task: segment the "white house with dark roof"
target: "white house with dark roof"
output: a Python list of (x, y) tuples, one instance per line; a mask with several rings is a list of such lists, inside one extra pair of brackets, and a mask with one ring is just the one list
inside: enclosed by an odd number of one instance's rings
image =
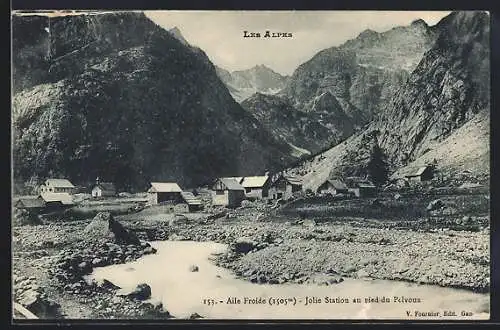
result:
[(40, 192), (43, 193), (65, 193), (72, 194), (74, 193), (76, 188), (69, 180), (65, 179), (46, 179), (44, 183), (40, 186)]
[(95, 184), (92, 189), (91, 193), (92, 197), (96, 198), (103, 197), (108, 197), (115, 196), (117, 193), (116, 189), (114, 184), (109, 182), (101, 182), (99, 178), (97, 178)]

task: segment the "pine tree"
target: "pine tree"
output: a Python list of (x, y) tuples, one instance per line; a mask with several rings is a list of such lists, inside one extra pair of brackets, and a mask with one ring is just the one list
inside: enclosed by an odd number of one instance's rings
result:
[(374, 143), (370, 155), (370, 159), (368, 163), (367, 168), (368, 174), (373, 183), (377, 186), (381, 186), (387, 182), (388, 178), (388, 167), (385, 154), (384, 153), (378, 144), (379, 143)]

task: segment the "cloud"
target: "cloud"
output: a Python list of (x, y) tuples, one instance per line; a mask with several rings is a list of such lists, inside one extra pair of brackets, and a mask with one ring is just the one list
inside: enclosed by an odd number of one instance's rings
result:
[[(291, 74), (296, 67), (313, 56), (317, 52), (328, 47), (337, 46), (355, 37), (367, 28), (380, 32), (386, 31), (393, 27), (410, 24), (414, 20), (420, 18), (432, 26), (450, 12), (416, 11), (260, 11), (145, 11), (147, 16), (164, 28), (178, 27), (188, 42), (203, 49), (214, 63), (231, 71), (249, 68), (259, 64), (264, 64), (283, 74)], [(293, 38), (243, 38), (244, 30), (263, 34), (267, 30), (275, 32), (292, 32)]]

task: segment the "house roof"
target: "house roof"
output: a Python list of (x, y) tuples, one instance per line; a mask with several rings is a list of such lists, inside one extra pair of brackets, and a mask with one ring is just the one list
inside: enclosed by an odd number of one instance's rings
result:
[(241, 184), (241, 183), (244, 178), (245, 177), (226, 177), (232, 179), (233, 179), (237, 182)]
[(302, 185), (302, 179), (296, 177), (290, 176), (288, 177), (286, 177), (286, 179), (290, 184), (295, 185)]
[(271, 180), (272, 184), (276, 184), (276, 183), (281, 181), (284, 180), (288, 183), (292, 184), (293, 185), (302, 185), (302, 179), (299, 178), (295, 176), (289, 175), (291, 176), (286, 176), (280, 173), (278, 175), (271, 177)]
[(424, 166), (420, 167), (411, 168), (406, 172), (404, 174), (405, 177), (410, 177), (419, 176), (423, 174), (424, 172), (428, 167), (429, 166)]
[(243, 186), (234, 179), (234, 178), (227, 177), (225, 178), (219, 178), (219, 179), (225, 187), (229, 190), (244, 190)]
[(243, 182), (242, 180), (241, 185), (245, 188), (255, 188), (262, 187), (265, 185), (269, 178), (269, 176), (252, 176), (250, 177), (244, 177)]
[(182, 192), (182, 190), (178, 185), (177, 183), (167, 182), (151, 182), (151, 188), (147, 191), (150, 192), (178, 192), (178, 193)]
[(75, 187), (69, 180), (65, 179), (47, 179), (45, 182), (46, 185), (49, 185), (54, 187), (63, 188), (75, 188)]
[(44, 192), (40, 194), (40, 197), (46, 202), (60, 202), (65, 205), (70, 205), (74, 204), (73, 200), (70, 194), (68, 193), (60, 193)]
[(337, 179), (329, 179), (325, 182), (329, 182), (335, 189), (342, 190), (346, 190), (347, 188), (346, 184), (345, 184), (341, 181)]
[(103, 182), (98, 184), (97, 183), (94, 187), (94, 188), (98, 187), (102, 190), (107, 191), (116, 191), (115, 185), (113, 183), (109, 183)]
[(19, 207), (32, 208), (43, 208), (45, 205), (44, 201), (42, 199), (36, 198), (21, 198), (14, 204)]
[(202, 203), (203, 202), (192, 193), (190, 192), (182, 192), (181, 194), (185, 202), (189, 205), (201, 205)]

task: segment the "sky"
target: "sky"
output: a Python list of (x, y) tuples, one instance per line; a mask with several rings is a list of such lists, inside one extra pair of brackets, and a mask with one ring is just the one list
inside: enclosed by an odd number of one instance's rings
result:
[[(364, 30), (369, 29), (379, 32), (384, 32), (396, 26), (408, 25), (416, 19), (423, 19), (429, 25), (434, 25), (451, 12), (448, 11), (261, 11), (145, 11), (145, 14), (157, 24), (167, 29), (178, 27), (186, 40), (191, 44), (203, 49), (213, 63), (230, 71), (249, 69), (254, 66), (264, 64), (280, 74), (289, 75), (302, 63), (310, 59), (320, 50), (341, 44), (356, 37)], [(292, 38), (243, 38), (245, 30), (251, 32), (258, 32), (263, 36), (265, 31), (291, 33)]]

